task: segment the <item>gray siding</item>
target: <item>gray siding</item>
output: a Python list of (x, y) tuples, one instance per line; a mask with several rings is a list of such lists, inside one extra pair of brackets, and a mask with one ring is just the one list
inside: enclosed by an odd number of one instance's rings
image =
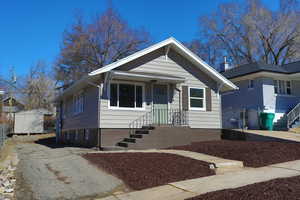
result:
[[(100, 113), (100, 128), (129, 128), (129, 123), (130, 123), (135, 120), (139, 117), (144, 115), (147, 112), (151, 111), (151, 96), (148, 94), (151, 94), (151, 88), (148, 83), (145, 86), (145, 97), (146, 101), (145, 110), (128, 110), (110, 109), (109, 106), (109, 102), (107, 98), (105, 97), (108, 95), (102, 95)], [(137, 83), (135, 82), (130, 82), (133, 83)]]
[(248, 89), (248, 80), (239, 81), (234, 83), (239, 87), (239, 90), (226, 93), (222, 95), (222, 108), (225, 109), (234, 109), (232, 110), (239, 109), (259, 109), (257, 108), (263, 109), (263, 95), (262, 80), (260, 79), (255, 79), (254, 82), (254, 88), (252, 89)]
[[(192, 128), (221, 128), (220, 112), (220, 101), (217, 97), (216, 90), (216, 83), (207, 75), (198, 69), (182, 57), (173, 51), (170, 51), (168, 60), (163, 54), (163, 49), (161, 49), (145, 56), (137, 60), (127, 64), (117, 69), (139, 72), (168, 74), (174, 76), (182, 77), (186, 78), (186, 82), (182, 84), (177, 84), (176, 87), (181, 90), (183, 84), (190, 87), (201, 87), (203, 88), (208, 87), (212, 88), (211, 94), (212, 104), (212, 111), (207, 112), (205, 111), (189, 111), (189, 123)], [(108, 100), (104, 97), (101, 101), (100, 128), (128, 128), (129, 123), (148, 112), (151, 110), (151, 102), (147, 102), (146, 109), (145, 111), (112, 110), (108, 108)], [(179, 108), (179, 92), (174, 91), (175, 85), (170, 85), (170, 91), (169, 98), (170, 108)], [(146, 93), (150, 92), (149, 87), (147, 88)]]
[(73, 96), (71, 95), (66, 98), (63, 103), (67, 104), (63, 106), (63, 114), (65, 117), (63, 120), (63, 125), (62, 129), (64, 130), (73, 129), (94, 128), (98, 128), (98, 110), (97, 106), (98, 92), (98, 88), (97, 88), (93, 86), (87, 86), (87, 87), (83, 89), (84, 95), (84, 111), (81, 113), (74, 115), (73, 112)]

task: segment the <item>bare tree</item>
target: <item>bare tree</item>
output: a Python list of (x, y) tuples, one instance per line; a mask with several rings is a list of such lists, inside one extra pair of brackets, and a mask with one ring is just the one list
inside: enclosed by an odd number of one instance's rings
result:
[(72, 26), (71, 30), (65, 31), (60, 55), (55, 66), (56, 75), (56, 79), (63, 84), (68, 84), (81, 78), (85, 74), (112, 62), (127, 56), (143, 48), (149, 41), (149, 36), (147, 32), (141, 29), (133, 29), (126, 23), (114, 9), (110, 7), (103, 13), (101, 15), (97, 15), (90, 23), (84, 23), (82, 17), (77, 17), (76, 23)]
[[(232, 2), (220, 4), (217, 12), (204, 16), (200, 17), (200, 28), (201, 38), (209, 41), (213, 48), (219, 48), (214, 51), (220, 51), (232, 59), (233, 63), (237, 65), (246, 63), (261, 62), (278, 65), (286, 63), (291, 61), (297, 59), (299, 50), (300, 34), (299, 5), (296, 0), (281, 0), (279, 9), (275, 11), (267, 7), (259, 0), (248, 0), (245, 2)], [(221, 42), (221, 46), (213, 44)]]
[(202, 59), (206, 62), (211, 66), (217, 69), (218, 69), (219, 66), (218, 66), (223, 60), (222, 52), (220, 49), (222, 47), (218, 48), (217, 47), (219, 44), (216, 42), (212, 43), (212, 41), (203, 42), (199, 40), (191, 40), (193, 41), (184, 43), (186, 47), (187, 47), (196, 54)]
[(47, 66), (45, 62), (40, 61), (31, 68), (28, 75), (21, 80), (18, 80), (17, 90), (19, 94), (21, 100), (24, 104), (26, 110), (34, 109), (38, 109), (43, 108), (52, 111), (53, 107), (53, 102), (55, 95), (55, 81), (51, 77), (51, 73), (47, 70)]

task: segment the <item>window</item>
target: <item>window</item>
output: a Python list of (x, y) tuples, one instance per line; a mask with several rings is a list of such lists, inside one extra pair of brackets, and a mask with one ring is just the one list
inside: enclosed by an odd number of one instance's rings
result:
[(189, 91), (189, 104), (191, 109), (200, 110), (204, 110), (205, 108), (205, 90), (202, 88), (190, 88)]
[(134, 84), (120, 83), (112, 83), (110, 86), (110, 107), (121, 108), (134, 108), (136, 109), (143, 108), (143, 90), (144, 90), (143, 86)]
[(80, 93), (76, 95), (74, 95), (73, 100), (73, 108), (74, 114), (78, 114), (83, 112), (84, 110), (84, 95), (82, 91), (81, 93)]
[(85, 140), (89, 140), (89, 129), (85, 129)]
[(290, 81), (286, 81), (286, 94), (291, 95), (291, 82)]
[(249, 80), (248, 83), (248, 89), (253, 89), (254, 87), (254, 80)]
[(274, 82), (274, 90), (275, 94), (282, 94), (291, 95), (291, 81), (277, 80), (272, 81)]

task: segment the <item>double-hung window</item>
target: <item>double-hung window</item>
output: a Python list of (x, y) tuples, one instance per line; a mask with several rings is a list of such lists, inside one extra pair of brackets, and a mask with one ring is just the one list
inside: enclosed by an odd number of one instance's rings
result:
[(248, 80), (248, 89), (253, 89), (254, 87), (254, 80)]
[(189, 88), (189, 106), (191, 110), (205, 110), (205, 89), (203, 88)]
[(291, 95), (291, 81), (278, 80), (274, 80), (274, 90), (275, 94), (282, 94)]
[(144, 85), (125, 83), (113, 83), (111, 84), (110, 85), (110, 97), (109, 106), (112, 108), (126, 108), (139, 109), (143, 109), (144, 95)]
[(84, 110), (84, 96), (83, 92), (78, 93), (80, 94), (74, 95), (73, 100), (73, 106), (74, 114), (78, 114), (83, 112)]

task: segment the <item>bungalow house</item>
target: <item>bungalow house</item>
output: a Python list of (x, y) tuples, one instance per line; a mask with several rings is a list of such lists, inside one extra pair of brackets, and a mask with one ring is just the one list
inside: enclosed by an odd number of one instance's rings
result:
[(102, 147), (107, 146), (117, 146), (136, 148), (155, 148), (184, 144), (200, 140), (215, 139), (220, 137), (221, 121), (221, 110), (219, 93), (237, 89), (235, 85), (207, 64), (174, 38), (170, 38), (115, 62), (91, 72), (69, 87), (57, 98), (57, 142), (71, 143), (81, 145)]
[[(261, 111), (275, 113), (275, 117), (274, 121), (276, 130), (285, 130), (291, 127), (299, 117), (300, 107), (300, 62), (294, 62), (280, 66), (260, 63), (253, 63), (231, 68), (225, 63), (222, 74), (239, 87), (239, 90), (235, 91), (226, 92), (222, 94), (223, 126), (225, 128), (236, 128), (241, 125), (243, 120), (245, 121), (244, 125), (251, 129), (259, 129), (259, 118), (258, 116)], [(245, 113), (242, 121), (241, 119), (241, 113)]]

